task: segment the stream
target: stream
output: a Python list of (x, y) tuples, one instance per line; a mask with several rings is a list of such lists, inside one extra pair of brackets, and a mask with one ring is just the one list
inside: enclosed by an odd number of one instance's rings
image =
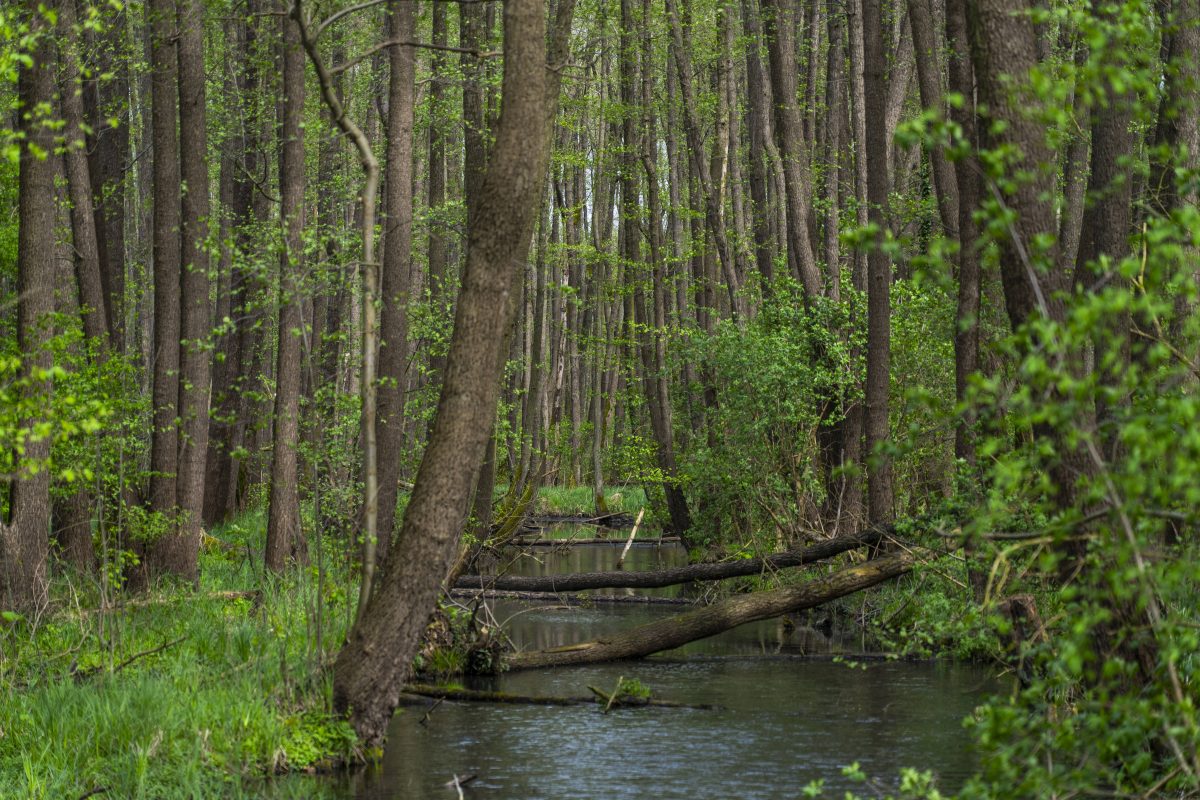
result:
[[(392, 722), (382, 763), (353, 773), (319, 778), (328, 797), (361, 800), (456, 798), (457, 792), (446, 784), (456, 776), (478, 776), (462, 790), (466, 798), (681, 798), (775, 798), (800, 796), (807, 783), (823, 778), (829, 798), (862, 787), (842, 775), (842, 767), (857, 761), (866, 774), (891, 788), (903, 766), (934, 770), (943, 791), (956, 791), (975, 767), (962, 719), (1001, 685), (986, 669), (938, 662), (889, 661), (871, 657), (859, 635), (832, 629), (818, 608), (812, 616), (822, 630), (771, 620), (747, 625), (641, 661), (520, 672), (465, 680), (467, 687), (533, 695), (587, 696), (589, 685), (610, 691), (621, 678), (639, 680), (659, 699), (717, 706), (713, 709), (615, 709), (604, 715), (598, 706), (554, 707), (447, 702), (403, 707)], [(518, 649), (536, 649), (584, 641), (687, 609), (676, 605), (632, 603), (561, 604), (496, 599), (487, 605)], [(530, 575), (613, 569), (622, 547), (594, 544), (560, 548), (535, 548), (525, 556), (506, 550), (511, 572)], [(686, 551), (677, 544), (639, 544), (626, 555), (625, 569), (645, 570), (686, 564)], [(696, 591), (688, 587), (669, 587), (645, 593), (670, 597)], [(615, 589), (598, 594), (633, 594), (635, 590)]]

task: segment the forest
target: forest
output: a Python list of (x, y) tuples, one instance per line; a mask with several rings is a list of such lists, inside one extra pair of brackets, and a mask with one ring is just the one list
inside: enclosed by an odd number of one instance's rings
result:
[[(871, 733), (895, 753), (875, 761), (846, 733), (836, 762), (756, 787), (662, 783), (660, 797), (1200, 797), (1200, 0), (6, 0), (0, 3), (0, 687), (0, 797), (647, 797), (583, 778), (553, 790), (506, 783), (497, 761), (421, 767), (456, 714), (466, 738), (509, 703), (533, 703), (537, 724), (574, 719), (571, 736), (623, 740), (622, 724), (692, 728), (754, 775), (756, 751), (722, 727), (758, 674), (697, 683), (672, 663), (717, 670), (692, 647), (732, 647), (737, 630), (855, 642), (817, 653), (777, 648), (761, 687), (824, 682), (832, 727), (839, 697), (888, 691), (891, 705), (944, 705), (943, 716)], [(923, 701), (903, 687), (980, 675), (961, 708), (935, 687)]]

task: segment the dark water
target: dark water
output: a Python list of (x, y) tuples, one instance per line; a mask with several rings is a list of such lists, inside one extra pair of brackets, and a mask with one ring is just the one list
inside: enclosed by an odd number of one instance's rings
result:
[[(470, 684), (519, 694), (585, 696), (590, 685), (609, 690), (623, 677), (641, 680), (658, 698), (697, 704), (717, 704), (717, 709), (620, 709), (604, 715), (598, 707), (555, 707), (442, 703), (427, 714), (428, 706), (404, 707), (393, 721), (383, 762), (377, 767), (330, 779), (321, 787), (327, 796), (376, 800), (458, 797), (445, 783), (457, 776), (478, 775), (463, 791), (467, 798), (795, 798), (811, 780), (824, 779), (830, 798), (857, 786), (841, 775), (841, 767), (857, 761), (868, 775), (890, 785), (905, 765), (935, 770), (943, 790), (955, 791), (974, 766), (962, 721), (997, 685), (985, 671), (956, 665), (854, 659), (864, 644), (853, 637), (765, 620), (647, 660), (503, 675)], [(650, 605), (541, 606), (502, 600), (491, 609), (519, 648), (538, 648), (586, 640), (680, 611), (677, 607)], [(611, 568), (621, 549), (601, 544), (521, 560), (516, 567), (525, 574)], [(681, 549), (637, 547), (626, 560), (627, 568), (648, 569), (683, 562)]]

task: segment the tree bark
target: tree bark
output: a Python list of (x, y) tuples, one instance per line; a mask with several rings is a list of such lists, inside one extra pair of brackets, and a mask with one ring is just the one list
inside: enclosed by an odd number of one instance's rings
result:
[(824, 251), (827, 282), (831, 299), (840, 300), (841, 265), (839, 232), (840, 228), (840, 162), (843, 143), (842, 132), (843, 101), (845, 96), (845, 17), (840, 9), (831, 7), (828, 18), (827, 79), (825, 101), (826, 110), (825, 173), (825, 202)]
[[(956, 402), (966, 401), (969, 378), (978, 370), (979, 358), (980, 272), (979, 229), (973, 215), (981, 202), (981, 185), (980, 166), (974, 152), (978, 144), (975, 99), (975, 77), (970, 57), (965, 0), (946, 0), (946, 40), (950, 55), (948, 67), (949, 89), (963, 97), (962, 106), (950, 108), (951, 119), (959, 125), (964, 138), (971, 146), (971, 153), (954, 162), (958, 220), (958, 287), (955, 342)], [(973, 431), (975, 420), (970, 403), (956, 426), (955, 455), (971, 467), (976, 463)]]
[(787, 243), (799, 272), (798, 276), (809, 298), (820, 297), (824, 291), (809, 235), (809, 218), (811, 214), (808, 157), (798, 98), (795, 33), (796, 23), (796, 0), (763, 0), (772, 89), (775, 107), (775, 131), (782, 160), (786, 187), (787, 220)]
[(208, 240), (210, 214), (204, 44), (204, 4), (199, 0), (177, 0), (179, 29), (178, 54), (180, 110), (180, 157), (183, 186), (181, 213), (181, 323), (182, 343), (179, 405), (181, 418), (179, 469), (176, 492), (180, 513), (178, 533), (157, 543), (153, 552), (162, 569), (198, 582), (197, 561), (200, 543), (209, 430), (211, 367), (210, 343), (211, 325)]
[(181, 181), (177, 126), (177, 83), (178, 65), (175, 43), (176, 25), (175, 0), (151, 0), (148, 7), (151, 43), (151, 132), (153, 155), (153, 216), (152, 251), (154, 287), (153, 334), (153, 423), (151, 448), (150, 509), (161, 514), (172, 515), (176, 512), (179, 432), (177, 422), (179, 381), (181, 323), (180, 294), (180, 261)]
[(654, 622), (598, 640), (545, 650), (511, 654), (503, 663), (511, 670), (568, 666), (642, 657), (712, 636), (740, 625), (814, 607), (894, 578), (911, 570), (914, 559), (906, 553), (869, 561), (798, 586), (734, 596), (711, 606)]
[(112, 331), (108, 315), (109, 303), (106, 298), (103, 283), (92, 193), (92, 182), (86, 149), (85, 117), (78, 48), (80, 33), (77, 29), (74, 0), (60, 0), (55, 5), (58, 15), (61, 82), (59, 92), (66, 137), (64, 159), (71, 210), (71, 222), (74, 262), (84, 334), (89, 339), (97, 342), (104, 352), (108, 348)]
[[(31, 31), (39, 36), (29, 64), (21, 64), (18, 74), (18, 95), (21, 105), (16, 124), (25, 137), (18, 168), (17, 343), (22, 357), (22, 377), (26, 380), (25, 399), (34, 406), (44, 403), (51, 386), (40, 374), (52, 366), (52, 356), (47, 344), (53, 331), (50, 318), (54, 311), (55, 263), (55, 200), (53, 154), (54, 135), (45, 111), (53, 102), (55, 67), (47, 21), (38, 11), (27, 15)], [(47, 602), (50, 513), (50, 474), (44, 463), (50, 453), (50, 439), (45, 437), (27, 436), (23, 456), (17, 461), (19, 470), (11, 488), (9, 521), (0, 521), (0, 598), (6, 606), (25, 612), (40, 610)], [(31, 427), (39, 421), (34, 417), (23, 419), (22, 427)]]
[[(921, 104), (924, 108), (936, 110), (940, 116), (944, 115), (944, 101), (938, 43), (934, 21), (934, 14), (930, 0), (908, 0), (908, 13), (912, 35)], [(945, 236), (951, 240), (957, 239), (960, 220), (958, 190), (955, 174), (942, 147), (934, 145), (928, 152), (939, 214)], [(958, 55), (951, 49), (951, 59)], [(964, 96), (963, 102), (969, 102)]]
[[(390, 70), (385, 187), (385, 235), (383, 253), (381, 294), (382, 302), (380, 341), (377, 435), (379, 454), (379, 496), (380, 516), (377, 532), (377, 550), (380, 563), (386, 557), (395, 523), (401, 463), (404, 445), (404, 410), (408, 355), (407, 341), (408, 329), (407, 309), (411, 288), (412, 248), (415, 51), (413, 47), (395, 46), (389, 49)], [(393, 0), (389, 5), (391, 39), (411, 42), (414, 38), (414, 4), (408, 0)]]
[[(130, 148), (130, 58), (126, 7), (109, 11), (108, 24), (96, 35), (84, 34), (85, 46), (97, 48), (97, 60), (92, 80), (84, 82), (83, 104), (91, 128), (87, 150), (98, 255), (108, 323), (113, 347), (118, 351), (125, 350), (125, 271), (126, 265), (125, 208), (127, 173), (132, 171)], [(106, 75), (105, 79), (95, 78), (96, 73)]]
[[(475, 204), (476, 223), (469, 232), (468, 255), (438, 410), (400, 533), (376, 592), (370, 596), (334, 666), (334, 708), (348, 714), (362, 741), (372, 746), (382, 740), (439, 587), (450, 566), (468, 510), (474, 474), (483, 456), (496, 400), (513, 291), (528, 250), (549, 155), (547, 83), (556, 84), (558, 73), (547, 71), (543, 4), (534, 0), (509, 0), (504, 8), (505, 44), (503, 99), (493, 152)], [(569, 32), (572, 3), (560, 2), (556, 29)]]
[[(1134, 95), (1132, 91), (1116, 92), (1111, 83), (1105, 83), (1102, 99), (1092, 114), (1091, 161), (1079, 249), (1075, 266), (1075, 283), (1092, 292), (1102, 291), (1105, 286), (1129, 286), (1119, 270), (1121, 260), (1129, 253), (1133, 219), (1130, 162), (1134, 145), (1132, 128)], [(1124, 310), (1110, 312), (1102, 330), (1094, 337), (1095, 367), (1101, 385), (1114, 391), (1113, 399), (1104, 392), (1097, 394), (1096, 419), (1105, 455), (1110, 460), (1118, 454), (1116, 406), (1124, 404), (1128, 391), (1122, 386), (1130, 357), (1130, 313)], [(1129, 68), (1127, 50), (1131, 45), (1120, 41), (1122, 22), (1117, 19), (1117, 11), (1100, 4), (1092, 12), (1116, 40), (1107, 50), (1106, 66), (1118, 72)]]
[[(888, 224), (886, 213), (889, 190), (887, 153), (890, 145), (884, 125), (870, 124), (867, 129), (866, 152), (868, 185), (869, 221), (875, 230), (868, 256), (868, 318), (865, 428), (868, 470), (868, 516), (872, 525), (889, 521), (894, 513), (894, 497), (890, 456), (883, 451), (889, 437), (890, 348), (890, 307), (891, 261), (886, 248)], [(887, 91), (885, 80), (885, 59), (880, 0), (863, 0), (865, 113), (868, 120), (884, 120)]]
[(265, 560), (266, 568), (277, 572), (283, 570), (288, 560), (301, 554), (301, 541), (297, 447), (299, 443), (299, 405), (301, 386), (301, 365), (305, 320), (302, 312), (304, 257), (303, 250), (305, 166), (302, 120), (304, 103), (305, 55), (302, 45), (299, 24), (289, 16), (281, 16), (283, 94), (279, 110), (279, 136), (280, 224), (283, 236), (283, 247), (279, 254), (278, 339), (274, 425)]

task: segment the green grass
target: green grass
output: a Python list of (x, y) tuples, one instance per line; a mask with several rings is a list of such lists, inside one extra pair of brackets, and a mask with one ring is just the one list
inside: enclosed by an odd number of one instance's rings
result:
[[(165, 585), (121, 609), (103, 615), (86, 612), (98, 604), (98, 588), (87, 581), (59, 579), (54, 588), (55, 600), (66, 600), (53, 615), (34, 622), (21, 621), (0, 630), (0, 682), (7, 699), (0, 707), (0, 798), (72, 798), (103, 787), (105, 798), (260, 797), (263, 777), (282, 771), (310, 768), (357, 756), (354, 734), (347, 723), (329, 715), (330, 685), (323, 669), (345, 630), (347, 585), (326, 576), (323, 616), (324, 653), (315, 650), (315, 567), (296, 569), (284, 578), (262, 578), (262, 518), (256, 513), (216, 531), (201, 559), (201, 592)], [(212, 597), (215, 592), (260, 589), (261, 601)], [(312, 784), (303, 796), (320, 796), (321, 787)]]
[[(569, 514), (590, 514), (594, 511), (595, 505), (592, 488), (587, 486), (567, 487), (548, 486), (541, 489), (537, 498), (536, 513)], [(609, 512), (636, 515), (640, 509), (647, 505), (643, 487), (626, 486), (622, 487), (605, 487), (605, 499)]]

